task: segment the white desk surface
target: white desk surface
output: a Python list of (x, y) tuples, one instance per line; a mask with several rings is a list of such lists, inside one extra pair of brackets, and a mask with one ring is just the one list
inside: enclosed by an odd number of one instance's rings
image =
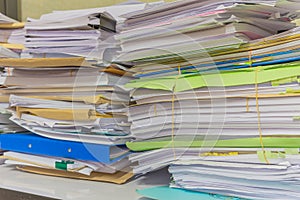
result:
[(170, 176), (166, 169), (143, 176), (133, 180), (123, 185), (118, 185), (106, 183), (87, 181), (54, 177), (38, 175), (19, 171), (13, 167), (0, 165), (0, 188), (33, 194), (46, 197), (68, 200), (115, 200), (119, 199), (126, 200), (145, 200), (137, 194), (135, 190), (153, 186), (168, 185), (170, 181)]

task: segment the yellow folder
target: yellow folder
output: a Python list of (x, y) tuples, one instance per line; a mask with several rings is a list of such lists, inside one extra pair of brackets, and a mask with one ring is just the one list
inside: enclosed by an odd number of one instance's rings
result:
[(133, 173), (132, 172), (122, 171), (117, 172), (113, 174), (94, 172), (89, 176), (87, 176), (82, 174), (64, 171), (60, 170), (50, 169), (41, 168), (28, 166), (20, 166), (16, 168), (18, 169), (27, 172), (43, 175), (61, 177), (69, 178), (86, 180), (95, 181), (106, 182), (118, 184), (122, 184), (126, 182), (131, 178), (133, 177)]
[(25, 24), (26, 23), (18, 22), (16, 23), (11, 23), (5, 24), (7, 23), (3, 24), (0, 23), (0, 29), (15, 29), (24, 28)]
[(6, 58), (0, 59), (0, 66), (5, 66), (17, 68), (17, 67), (28, 68), (33, 68), (52, 67), (65, 67), (69, 66), (76, 67), (84, 66), (87, 67), (91, 67), (91, 65), (82, 57), (73, 57), (71, 58), (25, 58), (21, 59), (17, 58)]
[(16, 107), (16, 111), (18, 116), (20, 116), (23, 114), (29, 114), (49, 119), (60, 120), (68, 120), (66, 121), (76, 120), (83, 121), (94, 120), (98, 118), (112, 118), (112, 115), (104, 114), (100, 114), (95, 111), (87, 109), (52, 109), (44, 108), (46, 109), (34, 108), (28, 108)]
[(4, 47), (8, 49), (12, 49), (21, 50), (25, 49), (25, 46), (22, 44), (12, 44), (4, 43), (0, 43), (0, 46)]

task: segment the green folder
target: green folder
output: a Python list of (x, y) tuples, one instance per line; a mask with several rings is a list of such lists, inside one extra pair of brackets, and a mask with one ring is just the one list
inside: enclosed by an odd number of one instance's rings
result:
[[(192, 141), (188, 140), (163, 140), (159, 141), (155, 140), (149, 140), (138, 142), (127, 142), (126, 145), (130, 150), (135, 151), (143, 151), (159, 149), (164, 148), (180, 148), (184, 147), (197, 148), (213, 147), (218, 148), (260, 148), (262, 147), (259, 136), (256, 138), (245, 138), (239, 139), (217, 140), (213, 141), (207, 140), (196, 140), (198, 139)], [(263, 137), (263, 142), (264, 148), (300, 148), (300, 137)]]
[(296, 62), (288, 63), (250, 68), (239, 69), (227, 71), (221, 71), (217, 73), (205, 74), (182, 75), (159, 78), (146, 79), (134, 80), (126, 85), (125, 87), (130, 88), (140, 88), (157, 89), (178, 92), (199, 88), (206, 87), (222, 87), (237, 86), (257, 84), (277, 82), (280, 80), (290, 80), (292, 81), (296, 79), (300, 76), (300, 62)]

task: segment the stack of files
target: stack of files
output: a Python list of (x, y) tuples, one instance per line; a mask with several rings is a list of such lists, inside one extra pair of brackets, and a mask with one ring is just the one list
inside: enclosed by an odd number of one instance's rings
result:
[[(199, 148), (203, 147), (210, 148), (259, 148), (263, 147), (270, 148), (299, 148), (299, 109), (299, 87), (298, 79), (300, 75), (300, 61), (288, 63), (262, 66), (200, 75), (183, 75), (175, 77), (167, 77), (133, 82), (127, 85), (136, 88), (141, 88), (145, 91), (152, 92), (153, 95), (137, 100), (135, 105), (129, 108), (129, 121), (132, 122), (131, 132), (135, 140), (126, 144), (132, 151), (145, 151), (137, 160), (133, 154), (132, 160), (143, 163), (148, 157), (154, 155), (146, 151), (164, 148)], [(153, 163), (159, 166), (162, 160), (159, 156)], [(174, 159), (172, 149), (167, 156), (170, 160)], [(165, 91), (166, 89), (173, 90), (173, 92)]]
[(23, 171), (40, 174), (54, 176), (89, 180), (110, 182), (120, 184), (124, 183), (133, 176), (129, 167), (130, 163), (126, 157), (130, 151), (123, 146), (94, 144), (57, 140), (41, 137), (34, 134), (25, 134), (4, 134), (0, 136), (1, 145), (0, 148), (6, 150), (1, 158), (5, 160), (6, 165), (12, 165)]
[[(299, 172), (300, 168), (299, 161), (300, 156), (299, 153), (290, 156), (278, 153), (282, 158), (286, 156), (286, 161), (278, 164), (249, 163), (249, 157), (248, 160), (242, 158), (248, 155), (241, 155), (241, 159), (245, 162), (241, 163), (237, 163), (238, 158), (231, 159), (232, 156), (226, 156), (230, 158), (223, 159), (219, 159), (223, 161), (211, 161), (205, 158), (191, 161), (179, 161), (174, 163), (169, 169), (173, 180), (170, 186), (176, 188), (182, 188), (195, 191), (219, 194), (229, 196), (235, 196), (243, 198), (256, 200), (273, 199), (281, 200), (282, 199), (291, 200), (299, 198)], [(290, 160), (296, 164), (293, 164), (287, 161)]]
[[(30, 157), (26, 160), (18, 160), (31, 155), (13, 156), (9, 153), (5, 153), (4, 158), (8, 159), (7, 164), (17, 164), (21, 170), (41, 174), (82, 179), (123, 183), (132, 176), (130, 171), (122, 171), (130, 165), (127, 159), (121, 157), (129, 150), (109, 147), (115, 144), (121, 144), (127, 141), (127, 135), (129, 131), (129, 126), (126, 115), (114, 114), (114, 109), (125, 109), (129, 97), (128, 92), (120, 88), (115, 84), (128, 82), (126, 78), (121, 79), (115, 74), (121, 71), (114, 68), (101, 68), (91, 66), (84, 58), (55, 58), (13, 59), (0, 59), (2, 66), (11, 66), (5, 68), (5, 74), (2, 78), (4, 87), (1, 91), (3, 98), (8, 98), (10, 106), (8, 112), (12, 113), (11, 121), (29, 131), (47, 137), (43, 139), (35, 136), (16, 134), (6, 134), (0, 139), (1, 149), (8, 151), (32, 154), (39, 157)], [(83, 163), (88, 166), (83, 168), (82, 164), (78, 167), (79, 173), (72, 168), (68, 171), (59, 171), (51, 168), (49, 164), (45, 166), (43, 162), (57, 160), (61, 162), (71, 159), (71, 162), (87, 161), (82, 150), (88, 146), (95, 156), (87, 159), (94, 163)], [(69, 145), (81, 145), (81, 149), (74, 149)], [(32, 159), (38, 159), (32, 167), (25, 164), (32, 164)], [(23, 141), (27, 144), (18, 144), (12, 141)], [(107, 167), (115, 170), (106, 172)], [(104, 148), (96, 149), (97, 145)], [(31, 148), (40, 145), (38, 149)], [(100, 155), (106, 155), (103, 160)], [(87, 169), (90, 174), (85, 175)], [(78, 141), (76, 144), (69, 141)], [(123, 159), (118, 163), (119, 157)], [(61, 145), (60, 152), (57, 148)]]
[(288, 31), (265, 38), (248, 42), (248, 43), (241, 45), (237, 48), (223, 49), (224, 50), (216, 49), (201, 49), (188, 55), (175, 54), (158, 57), (151, 57), (139, 64), (137, 64), (130, 68), (135, 77), (142, 79), (177, 75), (180, 73), (188, 74), (198, 72), (206, 72), (220, 70), (228, 70), (240, 68), (245, 68), (249, 67), (249, 57), (251, 54), (251, 63), (254, 67), (262, 65), (281, 63), (299, 60), (299, 35), (300, 31), (299, 26)]
[[(299, 45), (300, 29), (289, 26), (294, 14), (291, 10), (258, 4), (254, 5), (247, 5), (239, 4), (225, 10), (238, 12), (238, 7), (242, 8), (240, 18), (251, 9), (258, 11), (260, 6), (278, 11), (269, 13), (268, 20), (273, 16), (282, 16), (273, 18), (284, 24), (287, 31), (276, 29), (271, 34), (255, 38), (249, 37), (247, 41), (234, 47), (221, 45), (218, 41), (215, 46), (202, 47), (196, 44), (191, 51), (183, 48), (173, 49), (161, 48), (165, 51), (157, 51), (156, 47), (145, 48), (145, 55), (142, 51), (127, 52), (115, 61), (135, 66), (130, 69), (138, 79), (131, 82), (125, 86), (132, 89), (131, 96), (134, 103), (129, 109), (129, 120), (131, 124), (131, 133), (134, 138), (132, 142), (127, 142), (127, 147), (136, 153), (130, 155), (130, 159), (133, 163), (133, 174), (144, 174), (171, 165), (169, 170), (173, 177), (171, 188), (178, 188), (184, 193), (199, 195), (203, 192), (248, 199), (295, 199), (299, 197), (299, 131), (298, 123), (300, 111), (298, 107), (300, 87), (299, 83), (300, 71)], [(163, 199), (164, 195), (158, 193), (144, 195), (151, 198)], [(176, 12), (165, 8), (167, 13)], [(264, 25), (267, 29), (267, 24), (272, 25), (270, 21)], [(257, 26), (263, 29), (258, 21)], [(147, 16), (140, 13), (141, 18)], [(148, 34), (156, 34), (150, 30)], [(257, 29), (250, 30), (257, 33)], [(214, 43), (208, 40), (209, 45)], [(170, 40), (165, 42), (170, 45)], [(145, 29), (141, 28), (142, 34)]]
[(33, 56), (61, 56), (61, 54), (65, 56), (80, 56), (92, 58), (101, 58), (102, 51), (110, 46), (114, 46), (114, 42), (110, 38), (116, 31), (116, 24), (123, 19), (118, 16), (127, 13), (145, 8), (145, 4), (134, 4), (130, 5), (114, 6), (108, 7), (87, 9), (81, 10), (54, 11), (51, 13), (43, 15), (37, 20), (29, 19), (25, 26), (26, 34), (26, 40), (25, 45), (27, 50), (23, 52), (33, 54)]
[[(138, 140), (150, 139), (174, 135), (191, 136), (195, 135), (204, 137), (208, 133), (211, 135), (221, 135), (224, 139), (228, 138), (241, 136), (239, 131), (243, 131), (245, 136), (252, 137), (257, 135), (258, 120), (257, 105), (259, 105), (263, 133), (268, 136), (285, 134), (290, 135), (298, 135), (297, 117), (299, 114), (297, 107), (299, 85), (297, 77), (298, 77), (299, 61), (298, 50), (292, 51), (282, 47), (281, 51), (276, 50), (279, 54), (283, 54), (283, 51), (289, 51), (286, 58), (274, 59), (270, 57), (265, 61), (252, 59), (248, 57), (248, 62), (243, 58), (244, 67), (239, 69), (221, 70), (211, 70), (210, 73), (193, 74), (189, 73), (175, 76), (169, 76), (153, 78), (143, 78), (135, 80), (126, 85), (129, 88), (136, 88), (131, 93), (132, 99), (136, 104), (129, 109), (129, 119), (132, 123), (131, 130), (133, 136)], [(266, 38), (265, 41), (279, 41), (282, 45), (290, 45), (299, 39), (299, 29), (297, 28), (289, 32)], [(278, 48), (274, 43), (259, 45), (259, 40), (254, 43), (250, 43), (248, 48), (242, 49), (242, 53), (235, 53), (241, 55), (249, 54), (249, 48), (256, 47), (256, 50), (251, 50), (252, 56), (256, 56), (260, 52), (270, 48)], [(287, 48), (296, 49), (298, 45), (293, 46), (287, 46)], [(259, 102), (256, 101), (256, 96), (258, 96)], [(286, 70), (288, 70), (286, 74), (282, 74)], [(279, 129), (274, 130), (275, 127)]]
[(23, 29), (24, 25), (24, 23), (21, 23), (4, 15), (1, 12), (0, 15), (0, 43), (12, 43), (23, 44), (25, 39), (24, 34), (25, 33)]
[[(122, 183), (132, 177), (132, 173), (127, 169), (130, 163), (127, 158), (128, 149), (119, 145), (123, 145), (130, 140), (130, 124), (127, 119), (127, 108), (129, 104), (129, 91), (121, 87), (132, 79), (131, 74), (125, 72), (126, 68), (115, 64), (102, 64), (102, 54), (98, 51), (114, 44), (102, 41), (115, 32), (116, 23), (121, 19), (119, 15), (145, 8), (145, 4), (137, 4), (71, 11), (58, 11), (42, 16), (40, 20), (29, 19), (25, 26), (26, 34), (26, 48), (22, 53), (20, 58), (6, 58), (0, 59), (0, 66), (4, 67), (0, 80), (2, 99), (11, 106), (5, 110), (12, 114), (11, 121), (35, 135), (21, 134), (5, 134), (0, 137), (1, 149), (6, 151), (4, 155), (5, 163), (19, 166), (18, 168), (25, 171), (47, 175)], [(61, 165), (67, 169), (58, 171), (53, 163)], [(93, 155), (87, 154), (88, 150), (92, 150)], [(11, 141), (20, 141), (16, 145)]]
[(15, 123), (32, 132), (46, 137), (72, 141), (79, 141), (103, 144), (123, 144), (130, 139), (129, 130), (130, 125), (127, 119), (126, 108), (129, 103), (129, 93), (121, 87), (133, 78), (124, 74), (126, 73), (112, 66), (102, 67), (97, 67), (80, 57), (71, 57), (69, 58), (42, 58), (0, 59), (0, 65), (5, 66), (10, 66), (5, 68), (5, 74), (0, 78), (2, 87), (1, 92), (9, 102), (11, 108), (8, 110), (14, 115), (10, 118)]
[[(298, 122), (300, 110), (298, 108), (300, 85), (299, 86), (300, 68), (299, 45), (300, 29), (291, 24), (293, 12), (282, 8), (263, 4), (238, 4), (220, 11), (227, 13), (235, 12), (240, 20), (244, 20), (245, 15), (252, 13), (254, 20), (259, 10), (263, 8), (269, 11), (266, 18), (262, 17), (254, 24), (260, 29), (264, 30), (269, 28), (275, 31), (255, 37), (249, 37), (261, 32), (252, 27), (243, 33), (249, 38), (243, 42), (233, 46), (217, 42), (213, 44), (214, 39), (208, 37), (203, 41), (209, 41), (204, 49), (202, 44), (193, 47), (172, 49), (160, 48), (164, 51), (156, 51), (161, 47), (145, 46), (144, 52), (137, 47), (133, 46), (134, 51), (123, 52), (114, 62), (135, 65), (129, 69), (139, 79), (131, 81), (126, 87), (132, 89), (131, 96), (134, 103), (129, 109), (129, 122), (131, 122), (131, 133), (134, 140), (127, 143), (127, 147), (133, 151), (139, 152), (130, 155), (130, 160), (134, 163), (133, 170), (134, 174), (142, 174), (162, 168), (171, 164), (175, 161), (182, 162), (207, 157), (211, 152), (226, 153), (233, 151), (246, 155), (244, 160), (239, 157), (232, 160), (232, 163), (245, 162), (253, 159), (255, 164), (266, 167), (273, 155), (273, 151), (278, 152), (290, 151), (299, 148), (299, 126)], [(291, 165), (291, 168), (298, 167), (297, 157), (290, 158), (286, 156), (271, 164), (277, 166), (287, 162)], [(217, 190), (210, 191), (202, 190), (197, 191), (249, 198), (238, 193), (222, 193)], [(144, 37), (145, 28), (140, 28), (141, 34), (141, 43), (152, 45), (150, 38)], [(127, 38), (122, 41), (122, 35), (132, 30), (127, 30), (116, 37), (121, 40), (122, 50), (130, 42)], [(150, 37), (159, 38), (156, 31), (147, 30)], [(166, 44), (172, 47), (168, 33), (164, 31)], [(164, 8), (167, 13), (179, 13), (159, 5), (155, 10)], [(143, 13), (136, 13), (132, 16), (146, 17)], [(240, 171), (241, 179), (248, 175)], [(251, 24), (242, 21), (232, 23), (236, 25), (242, 23)], [(174, 45), (178, 45), (178, 38), (174, 39)], [(220, 163), (228, 161), (226, 156)], [(212, 188), (215, 183), (208, 182)], [(274, 26), (279, 22), (283, 26)], [(273, 27), (285, 27), (280, 30)], [(136, 37), (132, 37), (132, 45)], [(286, 198), (292, 197), (285, 193)], [(156, 15), (163, 15), (161, 11)], [(196, 34), (201, 35), (199, 29)], [(178, 2), (173, 4), (167, 6), (177, 5)], [(264, 20), (268, 21), (262, 26)], [(187, 177), (186, 182), (191, 182)], [(216, 46), (207, 46), (212, 44)]]
[[(167, 66), (163, 64), (178, 64), (181, 58), (181, 62), (191, 62), (195, 59), (203, 57), (198, 54), (202, 51), (208, 52), (214, 50), (222, 51), (235, 49), (251, 40), (262, 38), (293, 28), (295, 24), (289, 22), (296, 16), (287, 9), (275, 6), (276, 1), (199, 1), (192, 1), (185, 0), (177, 2), (164, 4), (163, 5), (124, 15), (126, 17), (125, 24), (122, 31), (114, 37), (120, 42), (121, 50), (118, 50), (115, 56), (111, 58), (114, 62), (134, 64), (134, 72), (140, 69), (138, 66), (144, 64), (150, 68), (153, 67), (153, 71), (158, 71), (157, 68), (172, 68), (175, 66)], [(190, 58), (194, 55), (193, 59)]]
[[(261, 149), (257, 149), (257, 152), (253, 152), (254, 148), (250, 149), (245, 148), (241, 149), (237, 148), (226, 149), (214, 148), (212, 153), (209, 149), (202, 148), (200, 149), (180, 149), (169, 149), (169, 155), (174, 150), (178, 159), (169, 167), (169, 171), (172, 175), (172, 179), (170, 187), (162, 187), (150, 188), (137, 191), (143, 196), (155, 199), (165, 199), (174, 195), (174, 199), (209, 199), (214, 197), (223, 198), (220, 195), (230, 196), (229, 199), (238, 199), (237, 197), (248, 199), (296, 199), (299, 195), (299, 181), (300, 159), (299, 148), (265, 148), (267, 155), (268, 164), (267, 165)], [(166, 161), (167, 151), (164, 152), (160, 151), (153, 152), (153, 158), (160, 158), (160, 162)], [(281, 144), (290, 145), (292, 144), (282, 140)], [(245, 142), (245, 146), (251, 146), (251, 141)], [(294, 141), (295, 144), (300, 141)]]

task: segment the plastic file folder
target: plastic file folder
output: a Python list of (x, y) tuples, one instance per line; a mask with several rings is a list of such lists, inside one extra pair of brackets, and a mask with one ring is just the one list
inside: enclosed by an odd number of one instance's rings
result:
[(8, 151), (12, 151), (31, 154), (59, 157), (71, 159), (89, 161), (100, 162), (106, 164), (111, 164), (127, 156), (130, 152), (123, 146), (115, 146), (103, 145), (87, 143), (74, 142), (59, 140), (51, 139), (32, 134), (21, 133), (23, 134), (6, 134), (0, 135), (0, 149)]

